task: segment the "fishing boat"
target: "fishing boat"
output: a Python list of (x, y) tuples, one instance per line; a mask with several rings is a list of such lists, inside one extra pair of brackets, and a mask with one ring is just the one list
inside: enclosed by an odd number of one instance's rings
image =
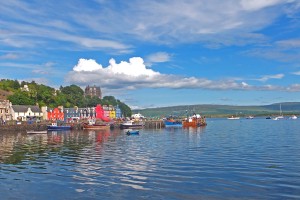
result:
[(47, 132), (47, 130), (43, 131), (29, 130), (25, 132), (28, 134), (46, 134)]
[(57, 123), (52, 123), (52, 124), (47, 126), (47, 130), (56, 131), (66, 130), (70, 130), (71, 128), (71, 126), (67, 125), (62, 126), (64, 125), (57, 125)]
[(125, 133), (128, 135), (139, 135), (139, 130), (129, 130)]
[(84, 123), (83, 125), (83, 129), (96, 130), (102, 129), (106, 129), (110, 128), (110, 124), (106, 123), (108, 124), (90, 124)]
[(182, 122), (181, 121), (177, 121), (176, 119), (176, 121), (173, 119), (165, 119), (164, 122), (165, 127), (182, 127)]
[(138, 128), (142, 128), (144, 127), (144, 123), (142, 122), (135, 122), (131, 121), (127, 121), (125, 122), (121, 124), (120, 123), (120, 128), (123, 129)]
[(195, 127), (206, 126), (207, 124), (205, 118), (206, 117), (202, 117), (199, 115), (193, 115), (192, 117), (188, 117), (184, 120), (182, 122), (183, 127)]

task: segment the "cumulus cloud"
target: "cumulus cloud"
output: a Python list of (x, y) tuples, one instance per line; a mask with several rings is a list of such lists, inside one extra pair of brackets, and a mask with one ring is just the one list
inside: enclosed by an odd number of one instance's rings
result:
[[(69, 72), (66, 78), (66, 82), (77, 84), (83, 86), (91, 84), (99, 85), (103, 88), (109, 90), (134, 90), (142, 88), (160, 88), (183, 89), (197, 89), (220, 90), (282, 90), (295, 91), (298, 87), (294, 86), (289, 89), (282, 87), (270, 85), (265, 85), (257, 86), (251, 85), (243, 81), (239, 82), (237, 79), (217, 80), (217, 81), (199, 77), (187, 77), (169, 74), (162, 74), (146, 67), (142, 58), (138, 57), (129, 58), (129, 62), (125, 61), (118, 63), (112, 58), (109, 62), (109, 66), (105, 67), (98, 63), (94, 60), (80, 59), (77, 65), (74, 66), (73, 71)], [(275, 75), (270, 75), (260, 78), (261, 81), (265, 81), (271, 78), (282, 78), (284, 74), (279, 74)]]
[(103, 67), (94, 60), (92, 59), (81, 59), (83, 58), (79, 59), (78, 64), (72, 69), (75, 71), (87, 71), (89, 72), (97, 70), (101, 70), (102, 68)]

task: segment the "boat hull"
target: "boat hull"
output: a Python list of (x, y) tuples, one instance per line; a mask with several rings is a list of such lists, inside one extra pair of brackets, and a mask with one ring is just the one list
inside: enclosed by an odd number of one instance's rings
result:
[(101, 125), (103, 124), (99, 125), (95, 124), (96, 125), (83, 124), (83, 129), (93, 130), (97, 130), (108, 129), (110, 128), (110, 125), (109, 124), (105, 124)]
[(139, 135), (139, 131), (137, 130), (133, 130), (131, 131), (127, 131), (126, 134), (129, 135)]
[(165, 120), (164, 123), (165, 127), (182, 127), (182, 122), (173, 121), (169, 121)]
[(123, 129), (138, 128), (143, 128), (144, 126), (145, 125), (137, 124), (130, 124), (132, 125), (126, 124), (120, 124), (120, 128)]
[(186, 120), (182, 122), (183, 127), (195, 127), (206, 126), (207, 124), (205, 120), (206, 119), (193, 119), (192, 121)]
[(67, 130), (71, 130), (71, 126), (54, 126), (48, 125), (47, 128), (47, 130), (54, 131), (60, 131)]
[(39, 131), (29, 130), (31, 131), (26, 131), (28, 135), (29, 134), (47, 134), (47, 131)]

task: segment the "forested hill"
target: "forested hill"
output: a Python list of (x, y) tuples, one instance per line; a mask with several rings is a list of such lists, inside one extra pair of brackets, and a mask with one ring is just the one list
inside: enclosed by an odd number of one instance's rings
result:
[(127, 117), (130, 117), (132, 113), (131, 109), (129, 106), (112, 96), (105, 96), (101, 99), (95, 96), (85, 96), (83, 89), (76, 85), (65, 86), (65, 87), (62, 86), (58, 89), (53, 88), (45, 85), (36, 83), (35, 81), (29, 82), (24, 81), (20, 82), (18, 80), (0, 79), (0, 99), (7, 99), (14, 105), (32, 105), (47, 106), (51, 108), (54, 108), (58, 106), (62, 106), (66, 108), (77, 107), (93, 107), (97, 105), (97, 104), (106, 105), (118, 106), (121, 110), (122, 114)]
[(300, 114), (300, 102), (283, 102), (281, 103), (277, 103), (268, 105), (252, 106), (243, 106), (221, 105), (213, 105), (209, 104), (195, 105), (186, 105), (167, 107), (152, 108), (137, 110), (133, 110), (133, 113), (140, 113), (146, 117), (163, 117), (171, 115), (180, 116), (185, 116), (188, 114), (199, 113), (208, 117), (223, 117), (231, 115), (247, 116), (248, 115), (262, 116), (269, 115), (278, 115), (280, 110), (280, 104), (283, 114), (289, 115), (292, 114), (296, 114), (296, 115)]

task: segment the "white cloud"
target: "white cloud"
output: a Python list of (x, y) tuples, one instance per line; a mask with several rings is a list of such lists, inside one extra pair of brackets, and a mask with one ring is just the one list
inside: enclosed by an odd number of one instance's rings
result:
[[(297, 91), (297, 86), (290, 87), (294, 89), (292, 89), (271, 85), (265, 85), (257, 86), (251, 85), (243, 81), (239, 82), (237, 79), (218, 80), (216, 81), (198, 77), (186, 77), (174, 75), (163, 74), (146, 68), (142, 58), (138, 57), (133, 57), (128, 61), (130, 62), (122, 61), (118, 63), (112, 58), (108, 67), (103, 67), (94, 60), (80, 59), (78, 63), (66, 77), (66, 82), (72, 83), (83, 86), (95, 84), (100, 86), (106, 90), (134, 90), (142, 88), (159, 88), (182, 89), (196, 89), (219, 90), (269, 90), (292, 91)], [(265, 76), (257, 80), (264, 81), (273, 78), (279, 79), (283, 77), (283, 74), (279, 74), (275, 75), (271, 75)]]
[(147, 69), (142, 58), (138, 57), (134, 57), (129, 59), (129, 62), (122, 61), (118, 64), (114, 59), (110, 59), (109, 64), (110, 64), (107, 68), (103, 68), (101, 64), (99, 64), (94, 60), (90, 59), (88, 60), (84, 59), (80, 59), (78, 63), (73, 69), (74, 71), (81, 72), (93, 72), (97, 73), (102, 72), (100, 73), (110, 74), (118, 76), (120, 75), (123, 76), (131, 76), (135, 77), (142, 76), (150, 77), (155, 75), (159, 75), (159, 73), (154, 71), (150, 69)]
[(267, 75), (260, 77), (262, 78), (256, 79), (255, 80), (264, 82), (269, 80), (270, 79), (282, 79), (284, 76), (284, 74), (278, 74), (274, 75)]
[(262, 9), (268, 7), (276, 5), (282, 3), (293, 2), (290, 0), (242, 0), (240, 3), (243, 9), (250, 11), (254, 11)]
[(300, 71), (298, 71), (296, 72), (291, 73), (295, 75), (300, 75)]
[(79, 58), (78, 64), (75, 66), (74, 66), (73, 70), (76, 71), (85, 71), (92, 72), (90, 71), (100, 70), (102, 69), (102, 65), (98, 64), (95, 60), (91, 59), (85, 59), (81, 58), (80, 60)]
[(145, 61), (151, 65), (153, 63), (161, 63), (170, 61), (171, 57), (171, 55), (165, 52), (158, 52), (147, 56), (145, 60), (147, 60)]
[(20, 56), (18, 54), (14, 53), (8, 53), (3, 55), (2, 56), (1, 54), (0, 59), (6, 60), (10, 59), (8, 60), (14, 60), (19, 58)]
[[(70, 42), (84, 48), (109, 49), (127, 52), (131, 47), (123, 43), (122, 40), (126, 42), (134, 40), (139, 40), (173, 44), (178, 43), (201, 42), (208, 46), (227, 45), (237, 44), (242, 45), (260, 41), (254, 40), (252, 34), (271, 24), (275, 20), (279, 17), (286, 14), (291, 15), (298, 12), (299, 4), (296, 0), (228, 0), (224, 1), (216, 0), (192, 0), (188, 1), (182, 0), (156, 0), (150, 1), (134, 0), (130, 3), (123, 1), (118, 2), (123, 9), (120, 10), (113, 6), (111, 1), (98, 1), (100, 6), (91, 7), (82, 2), (73, 0), (72, 2), (66, 1), (59, 4), (51, 3), (45, 4), (41, 2), (37, 1), (34, 6), (29, 2), (23, 2), (19, 1), (2, 3), (1, 15), (10, 16), (11, 20), (0, 19), (0, 24), (2, 28), (0, 40), (6, 44), (11, 46), (20, 47), (36, 44), (38, 41), (45, 46), (54, 45), (55, 43), (46, 41), (49, 39), (56, 41)], [(32, 9), (37, 6), (40, 9)]]

